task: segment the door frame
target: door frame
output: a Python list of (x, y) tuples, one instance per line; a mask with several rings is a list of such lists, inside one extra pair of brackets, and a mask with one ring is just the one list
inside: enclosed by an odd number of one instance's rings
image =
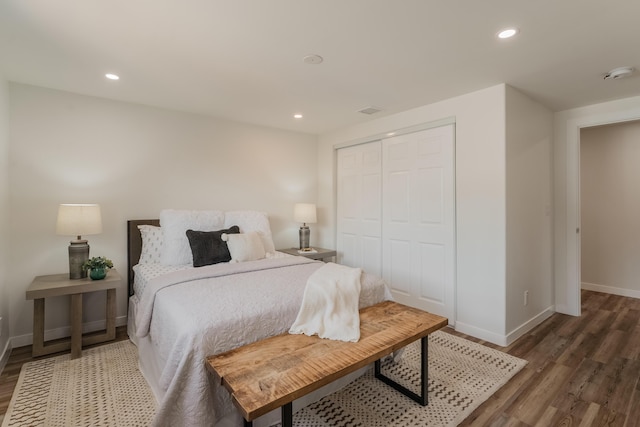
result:
[[(566, 246), (565, 251), (566, 277), (556, 284), (555, 299), (564, 303), (556, 303), (556, 311), (567, 314), (577, 316), (581, 315), (581, 246), (580, 229), (581, 225), (580, 216), (580, 135), (583, 128), (640, 120), (640, 110), (627, 110), (625, 111), (609, 111), (567, 120), (566, 131), (566, 201), (565, 236)], [(566, 286), (561, 285), (563, 280)]]

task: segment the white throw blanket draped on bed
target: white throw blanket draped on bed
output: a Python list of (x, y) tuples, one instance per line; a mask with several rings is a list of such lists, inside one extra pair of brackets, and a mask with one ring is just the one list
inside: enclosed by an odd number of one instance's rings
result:
[(300, 310), (296, 319), (289, 332), (295, 334), (317, 335), (322, 338), (351, 342), (357, 342), (360, 337), (359, 304), (361, 269), (349, 267), (332, 263), (327, 263), (312, 274), (307, 281)]

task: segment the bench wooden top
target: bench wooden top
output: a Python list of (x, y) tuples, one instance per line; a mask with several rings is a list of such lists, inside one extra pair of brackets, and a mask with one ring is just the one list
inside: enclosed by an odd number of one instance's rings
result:
[(355, 343), (323, 339), (313, 336), (285, 334), (272, 337), (223, 353), (207, 357), (207, 368), (221, 379), (222, 383), (231, 394), (235, 404), (247, 422), (265, 414), (365, 366), (447, 325), (446, 318), (390, 301), (386, 301), (360, 310), (360, 340)]

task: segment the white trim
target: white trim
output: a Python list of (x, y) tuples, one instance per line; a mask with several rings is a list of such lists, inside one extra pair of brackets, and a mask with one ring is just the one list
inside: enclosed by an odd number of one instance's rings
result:
[(448, 125), (454, 125), (454, 140), (455, 138), (455, 127), (456, 121), (455, 117), (448, 117), (446, 118), (416, 125), (399, 129), (392, 130), (382, 133), (367, 136), (344, 142), (335, 144), (333, 147), (334, 151), (339, 149), (362, 144), (391, 137), (393, 137), (425, 130)]
[(482, 340), (488, 341), (497, 345), (505, 347), (507, 346), (507, 337), (504, 335), (496, 334), (496, 333), (467, 324), (457, 321), (454, 329), (459, 332), (469, 335)]
[[(599, 112), (576, 118), (571, 118), (566, 121), (566, 186), (566, 216), (565, 221), (566, 251), (565, 255), (566, 271), (566, 286), (556, 286), (556, 293), (565, 292), (568, 298), (566, 304), (560, 304), (556, 306), (557, 311), (567, 314), (579, 316), (581, 312), (580, 290), (581, 286), (580, 268), (581, 264), (579, 243), (580, 245), (579, 233), (575, 231), (580, 228), (580, 171), (579, 167), (580, 157), (580, 132), (582, 128), (640, 120), (640, 111), (637, 107), (629, 108), (624, 104), (626, 100), (622, 100), (620, 106), (614, 101), (588, 107), (584, 109), (605, 108), (612, 105), (613, 110)], [(564, 298), (559, 298), (556, 294), (556, 300), (564, 300)], [(579, 111), (579, 109), (569, 111)]]
[(509, 345), (527, 333), (550, 317), (556, 312), (554, 306), (550, 306), (538, 314), (515, 329), (506, 336), (507, 345)]
[(507, 347), (508, 346), (534, 328), (543, 322), (555, 313), (554, 306), (550, 306), (506, 335), (501, 335), (460, 322), (457, 322), (454, 329), (459, 332), (484, 340), (503, 347)]
[[(54, 329), (45, 330), (45, 341), (69, 337), (71, 334), (71, 330), (70, 326), (66, 326)], [(16, 348), (33, 344), (33, 333), (15, 336), (10, 339), (12, 347)], [(83, 333), (93, 332), (103, 330), (106, 328), (106, 320), (100, 320), (83, 324)], [(122, 326), (127, 324), (127, 316), (121, 316), (116, 318), (116, 326)]]
[(11, 340), (9, 339), (6, 344), (1, 356), (0, 357), (0, 374), (1, 374), (9, 358), (12, 348), (11, 344)]
[(595, 284), (584, 282), (581, 283), (581, 288), (585, 290), (598, 292), (640, 299), (640, 290), (636, 290), (616, 287), (604, 285)]

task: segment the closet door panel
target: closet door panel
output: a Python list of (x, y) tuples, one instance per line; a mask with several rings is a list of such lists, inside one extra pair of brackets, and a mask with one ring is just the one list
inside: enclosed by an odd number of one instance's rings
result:
[(381, 237), (373, 237), (365, 235), (361, 239), (362, 245), (361, 249), (362, 253), (362, 262), (360, 267), (366, 272), (382, 276), (381, 261), (380, 259), (381, 255)]
[(421, 298), (429, 300), (433, 303), (441, 304), (445, 302), (445, 289), (442, 285), (445, 281), (444, 273), (445, 257), (445, 247), (442, 245), (421, 243), (419, 246), (419, 257), (418, 264), (420, 268), (420, 285), (418, 290)]
[(417, 197), (418, 203), (419, 220), (423, 225), (434, 224), (438, 225), (442, 223), (443, 219), (443, 206), (444, 202), (443, 187), (443, 172), (441, 168), (431, 168), (427, 169), (420, 169), (417, 173), (417, 188), (419, 193)]
[(388, 222), (399, 224), (409, 224), (410, 199), (410, 182), (411, 178), (410, 174), (405, 171), (398, 170), (388, 175), (388, 181), (385, 190), (385, 199), (388, 206), (386, 213)]
[[(400, 302), (448, 317), (453, 324), (455, 311), (454, 264), (455, 255), (454, 202), (454, 154), (453, 126), (446, 126), (394, 137), (383, 140), (383, 275), (391, 287), (393, 296)], [(399, 241), (404, 242), (405, 258), (395, 255)]]
[(358, 255), (360, 246), (360, 242), (358, 240), (358, 236), (352, 233), (342, 232), (341, 237), (340, 251), (342, 254), (342, 258), (341, 262), (345, 265), (355, 265), (359, 262)]
[(364, 270), (373, 274), (382, 275), (381, 264), (381, 211), (382, 195), (381, 172), (381, 144), (379, 140), (378, 141), (337, 150), (337, 247), (339, 262), (346, 265), (363, 268)]
[(410, 266), (411, 242), (407, 240), (394, 239), (384, 243), (388, 245), (386, 253), (388, 261), (385, 265), (387, 268), (387, 283), (395, 295), (399, 302), (403, 302), (397, 297), (410, 298), (414, 291), (411, 287), (412, 286)]

